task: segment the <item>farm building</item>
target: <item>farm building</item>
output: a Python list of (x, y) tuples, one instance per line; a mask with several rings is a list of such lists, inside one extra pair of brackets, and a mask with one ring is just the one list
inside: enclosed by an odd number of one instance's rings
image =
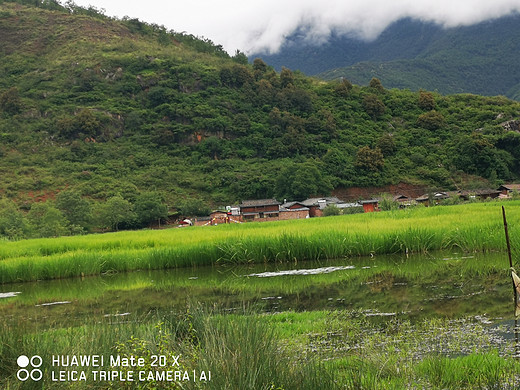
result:
[(360, 202), (363, 207), (365, 213), (370, 212), (380, 211), (379, 208), (379, 200), (375, 199), (371, 199), (373, 200), (366, 200), (360, 201)]
[(280, 207), (280, 213), (279, 218), (280, 220), (297, 219), (302, 219), (310, 217), (310, 209), (304, 205), (300, 202), (285, 202)]
[(398, 194), (393, 197), (393, 201), (399, 203), (399, 207), (404, 207), (412, 205), (414, 202), (414, 200), (407, 196), (406, 195)]
[(515, 193), (520, 193), (520, 184), (504, 184), (499, 187), (498, 190), (500, 193), (499, 197), (510, 197)]
[(262, 220), (277, 219), (279, 216), (281, 203), (274, 199), (263, 199), (261, 200), (251, 200), (243, 201), (239, 206), (242, 217), (244, 221)]
[(309, 213), (310, 217), (319, 217), (323, 216), (323, 211), (327, 206), (331, 205), (335, 205), (339, 207), (345, 203), (336, 197), (324, 197), (322, 198), (310, 198), (300, 202), (302, 205), (309, 208)]
[(438, 191), (440, 192), (436, 192), (429, 194), (425, 194), (417, 198), (416, 197), (416, 202), (429, 207), (430, 203), (437, 204), (442, 200), (450, 198), (450, 194), (446, 192), (442, 192)]

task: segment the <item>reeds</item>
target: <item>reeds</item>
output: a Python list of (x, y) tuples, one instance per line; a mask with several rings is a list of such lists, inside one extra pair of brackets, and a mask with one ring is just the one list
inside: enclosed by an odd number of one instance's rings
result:
[[(360, 312), (321, 312), (300, 313), (288, 312), (267, 316), (245, 311), (239, 314), (228, 315), (190, 307), (185, 312), (163, 316), (157, 314), (131, 318), (125, 322), (105, 321), (101, 323), (88, 323), (80, 327), (47, 330), (28, 334), (19, 329), (0, 328), (0, 387), (12, 390), (57, 388), (91, 389), (100, 388), (125, 389), (132, 388), (175, 388), (175, 384), (166, 382), (128, 383), (116, 381), (96, 383), (92, 379), (92, 367), (80, 368), (88, 373), (88, 380), (83, 382), (50, 382), (51, 371), (66, 369), (51, 366), (52, 355), (103, 355), (108, 362), (108, 357), (116, 355), (145, 359), (144, 370), (166, 370), (151, 365), (151, 355), (180, 356), (180, 370), (211, 371), (211, 382), (184, 382), (180, 384), (183, 389), (340, 389), (400, 389), (404, 388), (453, 389), (516, 388), (519, 378), (519, 363), (512, 358), (500, 354), (495, 348), (498, 341), (495, 333), (474, 319), (444, 320), (427, 320), (413, 324), (407, 321), (372, 322)], [(16, 359), (21, 354), (42, 356), (44, 380), (37, 383), (20, 382), (16, 378)], [(141, 368), (125, 368), (136, 371)]]
[[(140, 269), (161, 269), (212, 264), (278, 262), (291, 262), (396, 253), (424, 253), (429, 251), (455, 248), (465, 251), (500, 251), (505, 249), (499, 202), (416, 209), (269, 223), (255, 223), (152, 231), (148, 230), (48, 239), (29, 240), (3, 243), (0, 249), (0, 283), (4, 283), (128, 271)], [(520, 202), (508, 202), (506, 206), (510, 223), (511, 241), (514, 248), (520, 246), (520, 230), (513, 221), (520, 219)]]
[[(332, 390), (340, 387), (333, 380), (333, 375), (322, 363), (312, 358), (305, 361), (299, 361), (283, 351), (276, 330), (260, 317), (249, 313), (232, 316), (224, 316), (195, 309), (185, 313), (160, 317), (156, 315), (145, 318), (134, 318), (128, 322), (90, 324), (77, 328), (59, 329), (31, 334), (23, 334), (0, 327), (0, 387), (14, 390), (31, 388), (38, 389), (67, 389), (72, 387), (76, 389), (109, 388), (113, 389), (140, 388), (168, 389), (172, 388), (195, 389), (247, 389)], [(67, 369), (51, 367), (52, 356), (103, 355), (107, 363), (110, 356), (118, 355), (125, 357), (144, 358), (144, 367), (116, 368), (120, 370), (171, 370), (171, 359), (165, 367), (154, 367), (152, 355), (161, 355), (169, 358), (180, 355), (179, 364), (175, 369), (211, 373), (211, 380), (202, 382), (193, 380), (177, 383), (159, 381), (128, 383), (116, 381), (102, 383), (93, 381), (92, 367), (80, 368), (87, 373), (88, 380), (81, 382), (50, 382), (51, 371)], [(27, 356), (40, 355), (44, 363), (41, 370), (45, 373), (43, 381), (36, 383), (24, 383), (16, 379), (16, 361), (22, 350)]]

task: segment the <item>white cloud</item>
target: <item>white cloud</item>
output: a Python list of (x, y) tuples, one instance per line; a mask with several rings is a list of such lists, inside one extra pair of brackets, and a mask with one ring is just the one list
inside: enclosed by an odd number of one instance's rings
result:
[(472, 24), (520, 11), (520, 0), (391, 0), (325, 0), (321, 1), (309, 0), (266, 0), (251, 2), (240, 0), (195, 0), (174, 2), (166, 0), (131, 1), (125, 0), (76, 0), (77, 4), (85, 6), (91, 4), (98, 8), (105, 8), (108, 15), (137, 17), (144, 21), (160, 24), (179, 32), (185, 31), (196, 36), (203, 36), (224, 47), (228, 52), (233, 53), (237, 49), (249, 53), (279, 50), (285, 39), (299, 28), (306, 33), (307, 38), (315, 42), (324, 42), (332, 31), (358, 36), (364, 39), (374, 39), (391, 23), (403, 17), (409, 17), (437, 23), (446, 27)]

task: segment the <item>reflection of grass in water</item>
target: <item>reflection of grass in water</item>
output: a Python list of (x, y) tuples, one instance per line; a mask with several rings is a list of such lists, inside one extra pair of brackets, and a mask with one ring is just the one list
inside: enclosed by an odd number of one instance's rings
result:
[[(0, 283), (66, 277), (140, 269), (160, 269), (219, 263), (233, 263), (293, 262), (307, 260), (319, 260), (375, 254), (417, 252), (457, 248), (467, 251), (504, 250), (503, 228), (501, 223), (500, 203), (489, 203), (413, 209), (396, 211), (258, 224), (226, 225), (155, 231), (122, 232), (116, 233), (48, 239), (28, 240), (4, 243), (0, 249)], [(519, 220), (520, 214), (519, 202), (510, 202), (506, 204), (510, 221)], [(511, 222), (511, 233), (513, 249), (519, 247), (520, 241), (519, 228)]]
[[(167, 272), (135, 272), (109, 276), (47, 281), (18, 286), (23, 293), (15, 297), (0, 300), (0, 305), (6, 322), (13, 323), (24, 318), (43, 317), (42, 321), (51, 322), (53, 317), (61, 316), (64, 326), (80, 322), (83, 317), (100, 316), (125, 312), (145, 313), (151, 310), (169, 310), (172, 306), (181, 310), (189, 299), (204, 302), (211, 306), (232, 308), (241, 306), (243, 302), (255, 303), (260, 310), (274, 311), (287, 310), (318, 310), (338, 308), (350, 309), (369, 308), (396, 312), (409, 311), (414, 318), (430, 317), (439, 313), (452, 317), (475, 314), (475, 306), (495, 317), (507, 315), (511, 301), (510, 280), (504, 265), (506, 261), (501, 254), (476, 255), (472, 257), (438, 253), (434, 256), (386, 257), (354, 259), (341, 263), (334, 261), (333, 265), (355, 265), (355, 269), (347, 269), (326, 274), (261, 278), (246, 276), (274, 268), (264, 266), (174, 270)], [(58, 301), (72, 301), (70, 305), (42, 308), (33, 305)], [(323, 267), (326, 263), (321, 262), (313, 265), (299, 264), (301, 268)], [(12, 285), (13, 290), (17, 290), (17, 285)]]
[[(441, 285), (458, 282), (463, 285), (473, 280), (484, 281), (489, 275), (498, 275), (508, 279), (507, 262), (503, 254), (474, 255), (470, 257), (443, 253), (434, 253), (430, 255), (399, 256), (352, 259), (348, 260), (305, 264), (299, 263), (299, 268), (318, 268), (333, 265), (337, 266), (352, 265), (354, 269), (348, 269), (322, 274), (268, 277), (248, 276), (254, 273), (277, 270), (260, 266), (250, 267), (224, 267), (124, 273), (101, 277), (92, 277), (26, 283), (22, 286), (13, 285), (4, 287), (5, 292), (23, 289), (23, 293), (15, 297), (0, 300), (0, 306), (14, 303), (31, 304), (63, 300), (86, 300), (101, 297), (111, 291), (120, 292), (123, 297), (126, 291), (150, 289), (159, 293), (163, 291), (188, 290), (213, 292), (227, 294), (244, 294), (261, 297), (267, 294), (289, 295), (327, 287), (354, 285), (368, 282), (375, 283), (373, 288), (385, 288), (387, 282), (391, 285), (396, 280), (408, 283), (428, 285), (433, 283)], [(285, 265), (280, 269), (287, 269)]]
[[(201, 387), (215, 389), (231, 388), (300, 389), (362, 389), (443, 388), (458, 389), (505, 388), (518, 378), (520, 364), (503, 354), (505, 349), (492, 332), (475, 319), (462, 319), (454, 321), (439, 319), (412, 324), (408, 321), (374, 319), (359, 311), (297, 313), (291, 312), (269, 315), (260, 315), (247, 312), (239, 315), (225, 315), (192, 309), (180, 315), (133, 317), (126, 323), (113, 318), (98, 324), (92, 323), (79, 327), (24, 334), (15, 329), (0, 328), (0, 382), (1, 387), (15, 390), (25, 388), (15, 377), (17, 359), (21, 350), (29, 356), (42, 355), (46, 372), (55, 369), (49, 366), (51, 355), (89, 355), (94, 354), (145, 357), (149, 369), (152, 354), (181, 355), (181, 369), (212, 370), (212, 382)], [(94, 384), (75, 382), (74, 388), (88, 388)], [(68, 388), (69, 383), (53, 383), (53, 388)], [(187, 383), (184, 388), (198, 388), (199, 384)]]

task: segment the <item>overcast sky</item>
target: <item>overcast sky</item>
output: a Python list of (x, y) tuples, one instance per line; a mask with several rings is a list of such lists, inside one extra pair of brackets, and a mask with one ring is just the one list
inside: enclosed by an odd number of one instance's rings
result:
[(325, 41), (332, 31), (372, 40), (392, 22), (404, 17), (409, 17), (437, 23), (447, 27), (472, 24), (520, 11), (520, 0), (320, 0), (219, 0), (148, 0), (144, 1), (128, 0), (75, 0), (76, 4), (84, 6), (91, 5), (99, 9), (104, 9), (106, 14), (110, 16), (138, 18), (143, 21), (163, 25), (169, 29), (211, 39), (215, 44), (221, 44), (231, 55), (238, 49), (247, 54), (263, 52), (277, 52), (287, 36), (302, 26), (308, 39), (317, 43)]

